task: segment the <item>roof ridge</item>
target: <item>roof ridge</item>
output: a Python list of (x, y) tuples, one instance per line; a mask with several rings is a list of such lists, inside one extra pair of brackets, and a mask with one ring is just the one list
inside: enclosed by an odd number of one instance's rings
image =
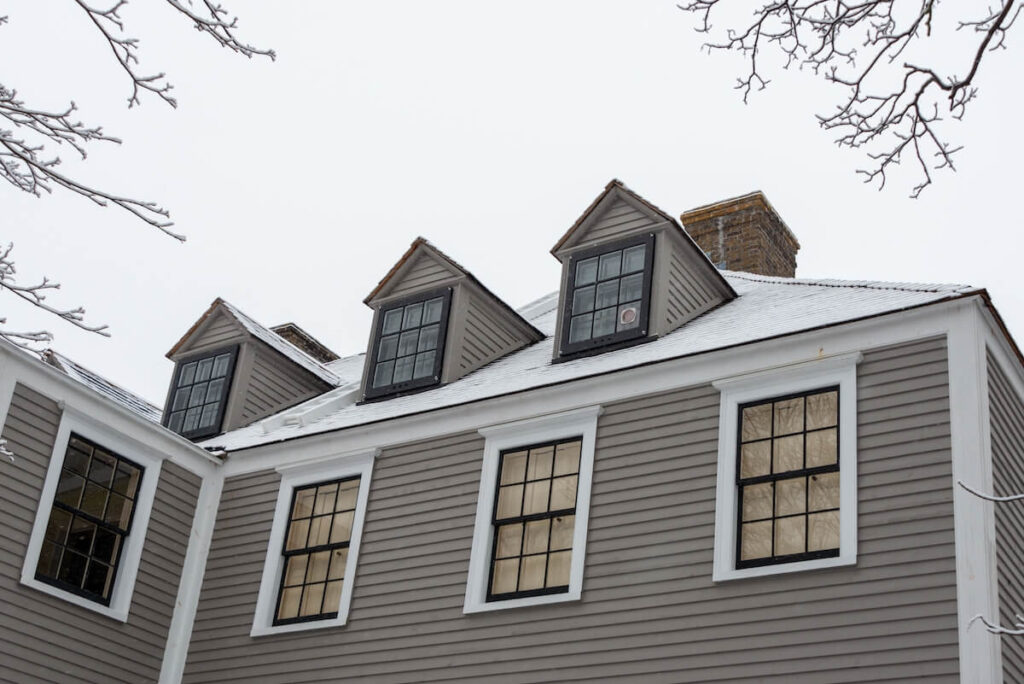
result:
[(932, 284), (922, 283), (906, 283), (890, 281), (851, 280), (827, 279), (793, 278), (770, 276), (737, 271), (721, 270), (726, 277), (731, 277), (752, 282), (839, 288), (855, 288), (927, 293), (935, 293), (948, 291), (963, 292), (972, 290), (973, 286), (967, 284), (945, 283)]

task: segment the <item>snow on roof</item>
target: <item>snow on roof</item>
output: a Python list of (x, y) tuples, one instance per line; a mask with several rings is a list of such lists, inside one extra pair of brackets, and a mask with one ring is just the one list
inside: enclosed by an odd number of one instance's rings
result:
[(47, 350), (46, 355), (46, 361), (52, 366), (62, 371), (71, 378), (103, 395), (129, 410), (152, 422), (161, 423), (162, 409), (133, 393), (115, 384), (92, 371), (78, 364), (67, 357), (53, 350)]
[[(285, 422), (266, 430), (263, 421), (211, 439), (205, 444), (231, 451), (462, 404), (546, 385), (561, 383), (650, 363), (676, 358), (845, 322), (955, 298), (975, 291), (970, 286), (776, 278), (745, 273), (722, 271), (739, 296), (657, 340), (645, 344), (555, 364), (552, 360), (558, 292), (553, 293), (524, 306), (519, 313), (547, 335), (544, 340), (504, 357), (452, 383), (423, 392), (372, 403), (346, 405), (314, 421)], [(329, 367), (350, 382), (358, 381), (362, 368), (362, 354), (333, 361)], [(303, 403), (291, 410), (304, 411)]]
[(337, 376), (323, 365), (279, 335), (250, 317), (233, 305), (226, 301), (221, 299), (220, 304), (236, 318), (250, 334), (262, 341), (281, 353), (294, 362), (324, 381), (334, 386), (338, 386), (341, 382)]

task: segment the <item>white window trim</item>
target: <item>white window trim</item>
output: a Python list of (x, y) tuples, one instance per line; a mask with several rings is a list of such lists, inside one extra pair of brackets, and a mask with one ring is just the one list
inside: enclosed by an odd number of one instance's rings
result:
[[(64, 406), (46, 475), (22, 570), (21, 584), (122, 622), (127, 621), (135, 583), (154, 499), (165, 455), (118, 432), (69, 406)], [(71, 433), (75, 433), (140, 465), (145, 468), (137, 494), (131, 530), (125, 539), (109, 604), (106, 606), (35, 578), (38, 561)]]
[[(518, 421), (480, 429), (479, 433), (486, 438), (481, 473), (480, 487), (464, 608), (465, 614), (528, 606), (532, 606), (580, 600), (582, 589), (596, 436), (597, 420), (603, 409), (599, 405), (543, 417)], [(488, 602), (486, 598), (493, 538), (493, 525), (492, 516), (501, 450), (578, 436), (582, 436), (569, 588), (567, 593), (553, 594)]]
[[(282, 475), (257, 601), (253, 626), (250, 633), (252, 637), (342, 626), (346, 624), (351, 600), (374, 460), (379, 450), (373, 449), (332, 456), (312, 462), (278, 467), (277, 471)], [(283, 544), (288, 523), (293, 492), (299, 487), (358, 475), (360, 481), (345, 570), (337, 618), (273, 626), (281, 577), (284, 567)]]
[[(721, 392), (716, 501), (713, 581), (721, 581), (764, 576), (855, 564), (857, 555), (857, 459), (856, 368), (863, 355), (857, 352), (712, 382), (713, 386)], [(736, 444), (738, 424), (738, 406), (743, 403), (812, 390), (835, 385), (839, 386), (840, 539), (840, 552), (838, 557), (800, 561), (740, 569), (736, 568), (737, 503), (736, 466)]]

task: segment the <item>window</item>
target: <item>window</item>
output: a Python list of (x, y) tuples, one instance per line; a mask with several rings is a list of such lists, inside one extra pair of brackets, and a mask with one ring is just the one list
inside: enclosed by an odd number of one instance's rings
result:
[(336, 456), (306, 464), (283, 466), (277, 469), (282, 477), (257, 602), (254, 622), (250, 635), (255, 636), (346, 625), (353, 588), (353, 584), (374, 459), (376, 450)]
[(135, 500), (143, 470), (140, 466), (72, 433), (64, 458), (36, 570), (35, 578), (104, 604), (109, 603), (124, 540), (130, 532)]
[(601, 414), (601, 407), (593, 407), (483, 429), (479, 431), (486, 439), (464, 612), (468, 613), (574, 600), (581, 597), (597, 417)]
[(196, 439), (216, 434), (220, 432), (233, 372), (237, 351), (237, 347), (204, 356), (178, 362), (167, 407), (164, 414), (164, 424), (171, 430), (189, 439)]
[(647, 336), (654, 244), (653, 235), (641, 239), (602, 246), (571, 256), (568, 264), (569, 272), (563, 317), (561, 348), (562, 354), (570, 354)]
[(306, 620), (336, 618), (342, 589), (359, 484), (359, 477), (296, 488), (283, 553), (285, 562), (274, 625)]
[(737, 568), (839, 555), (838, 387), (825, 390), (741, 405), (739, 415), (738, 476), (739, 517)]
[(572, 552), (580, 455), (582, 438), (501, 452), (493, 526), (495, 530), (488, 601), (568, 591)]
[(122, 622), (127, 620), (137, 574), (164, 455), (67, 405), (63, 410), (25, 556), (20, 580), (22, 584)]
[(714, 580), (718, 581), (856, 563), (856, 367), (860, 354), (828, 358), (776, 371), (768, 371), (713, 383), (722, 393), (716, 509)]
[(436, 385), (440, 380), (451, 293), (450, 288), (393, 304), (386, 305), (380, 310), (372, 350), (372, 366), (368, 377), (365, 398), (373, 398)]

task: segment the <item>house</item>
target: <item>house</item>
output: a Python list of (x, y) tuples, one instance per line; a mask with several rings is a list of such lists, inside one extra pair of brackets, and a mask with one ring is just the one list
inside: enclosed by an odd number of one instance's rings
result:
[(689, 211), (679, 220), (613, 180), (551, 249), (563, 268), (557, 292), (514, 310), (438, 247), (418, 238), (364, 300), (375, 312), (365, 353), (340, 358), (294, 323), (270, 329), (218, 299), (168, 352), (175, 367), (162, 411), (55, 352), (44, 363), (0, 344), (0, 426), (10, 452), (0, 492), (7, 513), (0, 589), (2, 679), (14, 681), (308, 682), (539, 681), (1024, 682), (1024, 640), (990, 634), (976, 616), (1010, 625), (1024, 601), (1019, 545), (1024, 526), (1019, 509), (968, 493), (1024, 491), (1024, 362), (985, 291), (967, 286), (795, 279), (797, 240), (760, 192)]

